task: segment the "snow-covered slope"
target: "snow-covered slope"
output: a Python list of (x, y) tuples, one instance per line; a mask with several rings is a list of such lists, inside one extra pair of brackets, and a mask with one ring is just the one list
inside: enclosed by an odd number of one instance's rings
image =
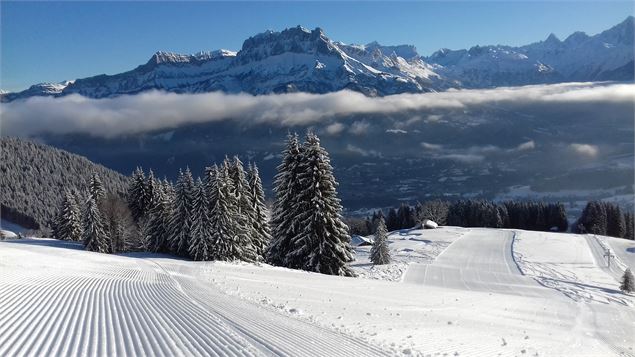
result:
[[(505, 230), (444, 227), (437, 230), (412, 230), (392, 233), (388, 241), (392, 253), (404, 262), (410, 252), (413, 261), (401, 282), (339, 277), (244, 263), (192, 262), (154, 254), (105, 255), (83, 251), (79, 244), (40, 239), (0, 241), (0, 355), (324, 355), (369, 356), (376, 355), (531, 356), (558, 355), (594, 356), (633, 355), (633, 298), (614, 289), (618, 282), (595, 259), (586, 236)], [(562, 280), (559, 286), (544, 284), (547, 279)], [(571, 295), (560, 286), (575, 287), (576, 295)], [(358, 250), (359, 266), (368, 257)], [(635, 248), (631, 241), (625, 249)]]
[(622, 23), (593, 37), (577, 31), (562, 42), (552, 35), (544, 41), (520, 47), (498, 46), (477, 46), (467, 50), (440, 50), (428, 57), (420, 56), (413, 45), (386, 46), (375, 42), (364, 45), (352, 45), (332, 40), (319, 28), (308, 30), (300, 26), (279, 32), (267, 31), (244, 40), (241, 51), (220, 50), (187, 55), (158, 51), (147, 63), (127, 72), (113, 75), (102, 75), (56, 84), (45, 83), (36, 85), (22, 92), (1, 94), (0, 99), (5, 102), (35, 96), (57, 96), (77, 93), (88, 97), (99, 98), (138, 93), (146, 90), (157, 89), (180, 93), (194, 93), (216, 91), (257, 94), (296, 92), (324, 93), (347, 89), (374, 96), (401, 93), (415, 93), (440, 90), (456, 87), (485, 87), (573, 81), (633, 80), (633, 18), (629, 17)]
[(0, 356), (257, 356), (278, 355), (299, 356), (318, 355), (341, 356), (387, 356), (386, 352), (361, 340), (281, 315), (225, 294), (209, 282), (211, 264), (187, 262), (159, 256), (117, 256), (85, 252), (80, 244), (51, 240), (30, 240), (0, 241)]
[(633, 80), (634, 54), (634, 26), (633, 17), (629, 16), (625, 21), (597, 35), (589, 36), (582, 32), (575, 32), (562, 41), (551, 33), (546, 40), (519, 47), (513, 47), (500, 45), (492, 46), (476, 46), (469, 49), (455, 50), (442, 49), (424, 59), (429, 63), (438, 65), (437, 72), (449, 79), (454, 79), (460, 82), (462, 86), (476, 88), (574, 81)]

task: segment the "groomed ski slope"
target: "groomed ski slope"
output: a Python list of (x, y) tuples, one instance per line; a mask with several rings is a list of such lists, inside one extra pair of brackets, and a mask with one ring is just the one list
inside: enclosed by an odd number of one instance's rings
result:
[[(0, 356), (211, 356), (288, 355), (292, 356), (321, 355), (338, 356), (369, 355), (386, 355), (383, 351), (359, 340), (301, 321), (283, 316), (221, 293), (211, 285), (203, 284), (188, 270), (206, 265), (189, 262), (170, 264), (170, 259), (107, 255), (82, 251), (79, 245), (50, 240), (0, 241)], [(162, 264), (174, 269), (169, 272)]]
[[(253, 264), (192, 262), (152, 254), (113, 256), (81, 251), (77, 245), (50, 240), (0, 241), (0, 356), (29, 355), (336, 355), (356, 356), (389, 355), (508, 356), (633, 356), (635, 318), (633, 299), (616, 291), (617, 281), (595, 256), (588, 236), (517, 231), (446, 227), (432, 231), (408, 231), (390, 235), (389, 249), (401, 259), (397, 265), (410, 258), (418, 263), (406, 266), (402, 282), (336, 277)], [(366, 259), (367, 246), (358, 251), (358, 258)], [(561, 279), (560, 285), (549, 285), (549, 280)]]

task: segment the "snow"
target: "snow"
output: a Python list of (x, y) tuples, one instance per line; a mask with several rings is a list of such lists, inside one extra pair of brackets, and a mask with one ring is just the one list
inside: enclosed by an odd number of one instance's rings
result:
[[(386, 355), (381, 350), (360, 340), (267, 310), (223, 292), (215, 284), (214, 264), (183, 261), (164, 256), (147, 254), (109, 255), (83, 251), (79, 244), (43, 239), (0, 242), (0, 301), (0, 356), (22, 355), (159, 356), (194, 355), (235, 356), (268, 355), (310, 355), (317, 351), (332, 356), (370, 355)], [(297, 307), (292, 314), (301, 316)], [(232, 270), (241, 268), (228, 265)]]
[(514, 256), (524, 274), (535, 278), (542, 284), (561, 292), (575, 301), (597, 302), (605, 304), (616, 304), (628, 305), (632, 303), (631, 299), (615, 294), (617, 279), (600, 268), (606, 264), (606, 260), (602, 256), (605, 250), (600, 248), (598, 253), (594, 254), (593, 242), (586, 242), (595, 238), (591, 236), (542, 232), (538, 233), (534, 232), (528, 233), (531, 237), (527, 239), (527, 232), (520, 232), (516, 235)]
[(0, 239), (13, 239), (18, 238), (17, 234), (12, 231), (0, 229)]
[(438, 228), (438, 224), (435, 222), (427, 219), (423, 221), (423, 227), (426, 228), (430, 229), (434, 229)]
[[(603, 356), (633, 355), (634, 298), (616, 290), (618, 285), (613, 274), (596, 255), (609, 245), (622, 265), (633, 242), (596, 236), (493, 229), (443, 227), (432, 230), (413, 229), (389, 233), (387, 243), (395, 263), (377, 271), (368, 262), (368, 246), (356, 248), (355, 270), (362, 278), (338, 277), (249, 263), (193, 262), (155, 254), (107, 255), (83, 251), (80, 244), (43, 239), (0, 241), (0, 355), (280, 355), (416, 355), (491, 356), (550, 355)], [(396, 279), (389, 272), (401, 270)]]
[(618, 238), (606, 237), (600, 237), (612, 250), (612, 251), (621, 261), (621, 262), (630, 267), (632, 271), (635, 271), (635, 242), (633, 241)]
[(373, 239), (371, 238), (364, 237), (357, 235), (352, 235), (351, 238), (351, 245), (355, 246), (355, 247), (363, 245), (372, 245), (373, 241)]
[(28, 229), (19, 225), (9, 221), (1, 217), (0, 222), (0, 229), (4, 229), (4, 230), (16, 232), (16, 233), (21, 232), (28, 230)]
[[(389, 233), (387, 243), (392, 260), (391, 264), (374, 266), (370, 262), (370, 252), (371, 246), (359, 246), (355, 247), (356, 261), (351, 265), (356, 273), (362, 277), (373, 279), (396, 281), (401, 281), (404, 273), (407, 269), (410, 263), (430, 263), (448, 246), (464, 234), (464, 230), (454, 227), (445, 227), (441, 230), (436, 231), (417, 229), (406, 229)], [(372, 243), (373, 237), (370, 236), (365, 238)]]

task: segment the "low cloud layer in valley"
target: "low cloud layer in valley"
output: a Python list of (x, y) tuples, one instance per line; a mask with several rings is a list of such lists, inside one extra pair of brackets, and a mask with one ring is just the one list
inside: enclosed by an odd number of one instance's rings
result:
[[(58, 134), (82, 133), (107, 138), (173, 128), (189, 124), (220, 121), (233, 119), (251, 123), (263, 123), (290, 127), (313, 125), (327, 119), (344, 118), (351, 115), (380, 114), (391, 115), (404, 112), (430, 112), (423, 115), (409, 116), (403, 125), (419, 122), (434, 123), (442, 119), (442, 111), (467, 109), (479, 106), (520, 105), (538, 105), (594, 103), (599, 110), (603, 104), (627, 104), (635, 101), (635, 85), (616, 83), (565, 83), (561, 84), (501, 88), (482, 90), (455, 90), (444, 92), (420, 94), (404, 94), (381, 97), (367, 97), (359, 93), (347, 91), (324, 94), (293, 93), (256, 96), (245, 94), (224, 94), (219, 92), (199, 94), (178, 94), (155, 91), (102, 99), (94, 99), (73, 95), (58, 98), (48, 97), (38, 97), (1, 104), (2, 134), (9, 136), (27, 136), (45, 133)], [(326, 128), (326, 132), (333, 135), (347, 133), (362, 135), (370, 124), (361, 120), (349, 123), (332, 123)], [(585, 148), (572, 148), (579, 151)]]

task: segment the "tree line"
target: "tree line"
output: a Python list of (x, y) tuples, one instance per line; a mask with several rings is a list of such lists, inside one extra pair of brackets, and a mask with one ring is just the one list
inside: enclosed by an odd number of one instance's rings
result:
[(56, 209), (60, 198), (60, 192), (71, 191), (78, 197), (80, 193), (85, 193), (93, 172), (97, 174), (102, 178), (106, 192), (117, 194), (123, 194), (128, 184), (128, 178), (101, 165), (95, 164), (84, 157), (45, 145), (20, 138), (2, 137), (0, 141), (0, 174), (2, 182), (0, 186), (0, 205), (2, 217), (25, 228), (43, 231), (38, 234), (49, 236), (48, 228), (51, 228), (57, 213)]
[(462, 200), (453, 202), (438, 200), (434, 200), (420, 203), (413, 207), (403, 203), (397, 208), (390, 208), (385, 216), (382, 210), (378, 210), (364, 220), (348, 219), (353, 234), (368, 235), (374, 233), (380, 218), (384, 218), (389, 231), (411, 228), (428, 220), (433, 221), (440, 225), (447, 225), (469, 227), (510, 228), (541, 231), (548, 231), (552, 230), (564, 232), (568, 230), (568, 224), (565, 207), (562, 203), (527, 202), (508, 201), (500, 203), (482, 200)]
[(353, 260), (348, 227), (343, 223), (336, 182), (328, 153), (321, 145), (318, 136), (310, 131), (302, 144), (297, 135), (289, 135), (275, 179), (275, 199), (270, 220), (261, 181), (256, 165), (250, 164), (246, 171), (238, 156), (206, 168), (201, 178), (194, 179), (189, 169), (179, 172), (176, 184), (155, 178), (151, 170), (147, 174), (140, 168), (134, 172), (127, 192), (124, 196), (107, 195), (99, 176), (93, 173), (84, 202), (81, 196), (69, 191), (64, 193), (55, 222), (54, 236), (59, 239), (82, 241), (87, 250), (105, 253), (113, 253), (130, 250), (169, 253), (197, 260), (239, 260), (252, 262), (263, 261), (279, 266), (336, 275), (355, 275), (346, 264)]
[(623, 212), (619, 205), (614, 203), (598, 201), (589, 201), (585, 207), (580, 217), (573, 226), (573, 231), (577, 233), (586, 233), (610, 236), (635, 240), (634, 232), (635, 228), (634, 216), (632, 212)]

